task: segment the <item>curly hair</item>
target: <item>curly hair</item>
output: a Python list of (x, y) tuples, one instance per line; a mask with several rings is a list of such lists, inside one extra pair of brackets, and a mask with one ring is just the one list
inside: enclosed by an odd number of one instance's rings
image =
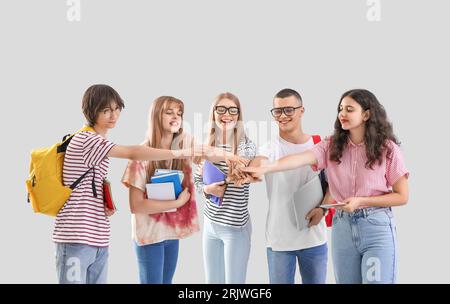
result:
[[(370, 115), (369, 119), (365, 122), (365, 130), (364, 141), (366, 149), (366, 153), (367, 161), (365, 165), (367, 169), (373, 169), (373, 165), (377, 162), (381, 164), (383, 157), (383, 152), (387, 151), (387, 156), (389, 159), (392, 150), (388, 142), (391, 140), (398, 145), (400, 144), (393, 132), (393, 128), (387, 117), (386, 111), (374, 94), (367, 90), (361, 89), (355, 89), (345, 92), (342, 96), (338, 105), (338, 114), (342, 100), (346, 97), (350, 97), (360, 105), (363, 111), (369, 110)], [(334, 125), (334, 132), (332, 139), (330, 150), (330, 160), (340, 164), (343, 153), (343, 150), (347, 147), (350, 132), (347, 130), (343, 130), (338, 116)]]

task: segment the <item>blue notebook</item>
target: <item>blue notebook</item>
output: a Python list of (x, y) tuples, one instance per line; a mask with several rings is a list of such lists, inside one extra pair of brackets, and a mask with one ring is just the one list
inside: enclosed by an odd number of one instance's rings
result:
[(163, 169), (155, 169), (154, 177), (155, 176), (165, 174), (174, 173), (174, 172), (178, 173), (180, 177), (180, 181), (182, 182), (184, 178), (184, 174), (183, 171), (179, 170)]
[[(203, 167), (203, 182), (205, 185), (209, 185), (213, 183), (224, 181), (226, 180), (226, 176), (220, 169), (210, 162), (209, 161), (205, 161)], [(210, 200), (215, 204), (219, 206), (222, 204), (222, 198), (211, 195)]]
[(173, 173), (162, 174), (154, 176), (151, 177), (151, 183), (169, 183), (169, 182), (173, 183), (176, 199), (182, 191), (182, 187), (179, 174), (176, 172), (171, 172)]

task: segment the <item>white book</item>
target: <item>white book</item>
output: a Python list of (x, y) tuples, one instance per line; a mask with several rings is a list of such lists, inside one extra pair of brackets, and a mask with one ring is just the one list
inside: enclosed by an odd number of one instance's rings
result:
[[(147, 193), (147, 195), (149, 199), (165, 201), (171, 200), (175, 200), (176, 199), (175, 194), (173, 183), (169, 182), (171, 183), (151, 183), (146, 185)], [(174, 212), (178, 209), (175, 209), (177, 208), (166, 211), (164, 212)]]

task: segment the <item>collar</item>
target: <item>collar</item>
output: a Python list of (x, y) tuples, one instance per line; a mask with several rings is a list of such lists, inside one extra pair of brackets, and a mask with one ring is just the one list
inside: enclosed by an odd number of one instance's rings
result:
[(354, 147), (364, 147), (365, 145), (364, 141), (359, 144), (357, 144), (353, 143), (351, 139), (350, 138), (349, 136), (348, 140), (349, 146)]

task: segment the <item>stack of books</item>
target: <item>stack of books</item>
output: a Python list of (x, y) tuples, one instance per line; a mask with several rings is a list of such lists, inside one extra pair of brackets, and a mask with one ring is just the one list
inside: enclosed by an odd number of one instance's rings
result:
[[(183, 190), (181, 185), (183, 180), (184, 176), (183, 172), (178, 170), (160, 169), (156, 169), (154, 175), (150, 178), (150, 183), (146, 185), (147, 189), (147, 195), (149, 199), (166, 201), (172, 200), (176, 200), (180, 194)], [(172, 212), (176, 211), (176, 209), (172, 209), (165, 212)]]

